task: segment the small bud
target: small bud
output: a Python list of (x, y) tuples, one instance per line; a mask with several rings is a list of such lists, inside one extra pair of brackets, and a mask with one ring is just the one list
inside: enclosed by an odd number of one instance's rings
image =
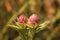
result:
[(28, 22), (28, 24), (35, 24), (39, 22), (39, 18), (38, 15), (34, 14), (33, 14), (29, 17)]
[(51, 23), (50, 19), (49, 21), (48, 19), (46, 22), (47, 25), (50, 25)]
[(26, 23), (27, 22), (27, 18), (23, 13), (22, 16), (21, 14), (17, 20), (18, 23), (21, 24)]

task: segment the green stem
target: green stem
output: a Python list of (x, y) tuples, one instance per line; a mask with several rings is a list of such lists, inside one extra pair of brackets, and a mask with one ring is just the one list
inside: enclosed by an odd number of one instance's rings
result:
[(45, 22), (39, 25), (37, 29), (36, 28), (36, 33), (37, 33), (42, 30), (46, 28), (47, 28), (51, 29), (53, 26), (53, 25), (56, 21), (56, 20), (60, 19), (60, 10), (58, 10), (58, 12), (56, 16), (57, 17), (55, 17), (51, 20), (51, 24), (48, 28), (48, 26)]
[(55, 25), (53, 25), (56, 21), (56, 20), (60, 19), (60, 9), (58, 9), (57, 12), (56, 17), (54, 17), (51, 21), (51, 25), (47, 28), (51, 28), (50, 29)]
[(35, 33), (34, 29), (29, 29), (28, 32), (28, 39), (26, 40), (33, 40), (34, 35)]

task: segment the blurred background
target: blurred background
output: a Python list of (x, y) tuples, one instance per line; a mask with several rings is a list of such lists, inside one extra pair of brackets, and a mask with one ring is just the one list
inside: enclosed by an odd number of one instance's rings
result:
[[(43, 23), (44, 21), (46, 21), (46, 20), (50, 20), (55, 18), (56, 19), (55, 22), (53, 22), (53, 24), (51, 23), (52, 26), (48, 26), (49, 28), (45, 29), (35, 34), (33, 38), (33, 40), (60, 40), (60, 18), (57, 17), (58, 16), (60, 17), (59, 15), (60, 15), (60, 0), (0, 0), (0, 33), (2, 33), (2, 31), (4, 31), (3, 33), (4, 33), (3, 38), (1, 39), (2, 36), (2, 34), (0, 34), (1, 36), (0, 37), (1, 40), (21, 40), (21, 39), (17, 38), (18, 35), (18, 32), (15, 29), (9, 28), (7, 29), (7, 31), (5, 32), (5, 29), (4, 29), (8, 23), (10, 19), (15, 15), (17, 15), (20, 9), (22, 8), (24, 4), (27, 3), (28, 5), (27, 7), (24, 6), (25, 8), (22, 13), (25, 14), (26, 16), (29, 17), (30, 15), (34, 13), (37, 14), (39, 17), (40, 18), (40, 23)], [(9, 22), (12, 24), (12, 21)], [(18, 15), (17, 17), (20, 16)], [(17, 39), (15, 39), (16, 37)], [(28, 4), (29, 1), (29, 4)], [(6, 36), (6, 35), (8, 35)], [(59, 14), (59, 15), (58, 15)], [(14, 18), (13, 18), (14, 19)], [(28, 39), (27, 40), (28, 40)]]

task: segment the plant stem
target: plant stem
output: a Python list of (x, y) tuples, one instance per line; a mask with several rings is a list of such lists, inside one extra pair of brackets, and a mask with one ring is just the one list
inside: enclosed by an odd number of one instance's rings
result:
[(48, 26), (45, 22), (39, 25), (37, 29), (36, 28), (36, 33), (37, 33), (42, 30), (46, 28), (47, 28), (51, 29), (53, 26), (53, 25), (56, 21), (56, 20), (60, 19), (60, 12), (59, 8), (56, 16), (57, 17), (55, 17), (51, 20), (51, 24), (48, 28)]
[(34, 35), (35, 33), (34, 29), (29, 29), (28, 32), (28, 39), (26, 40), (33, 40)]

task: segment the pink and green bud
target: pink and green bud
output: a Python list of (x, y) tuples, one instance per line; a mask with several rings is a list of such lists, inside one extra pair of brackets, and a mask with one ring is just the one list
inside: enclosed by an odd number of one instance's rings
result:
[(39, 22), (39, 18), (37, 14), (33, 14), (29, 17), (28, 22), (28, 24), (33, 24), (31, 25), (38, 23)]
[(27, 17), (23, 14), (22, 14), (18, 17), (17, 22), (20, 24), (22, 24), (27, 22)]
[(46, 22), (47, 25), (50, 25), (51, 23), (50, 19), (49, 21), (48, 19)]

